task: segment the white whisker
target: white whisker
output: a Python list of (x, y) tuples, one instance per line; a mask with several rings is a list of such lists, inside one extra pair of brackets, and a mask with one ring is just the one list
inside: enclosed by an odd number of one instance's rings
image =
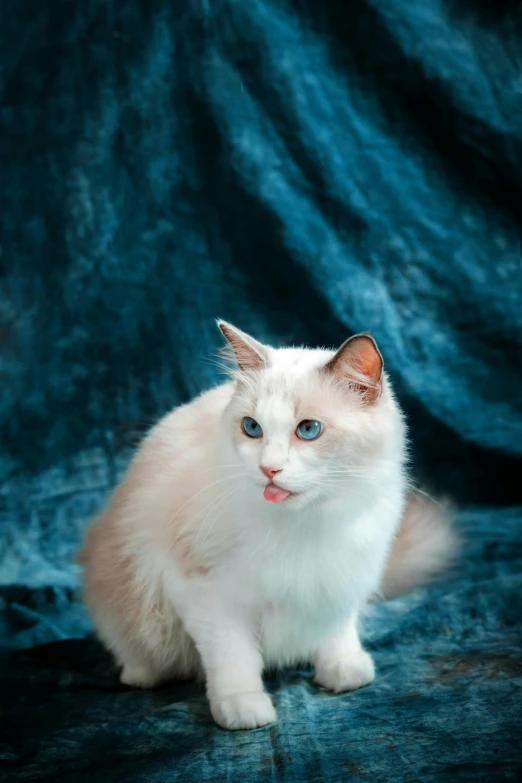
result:
[[(232, 488), (231, 492), (229, 492), (225, 500), (225, 504), (222, 506), (217, 515), (212, 522), (202, 543), (202, 547), (204, 545), (212, 530), (215, 524), (224, 511), (229, 508), (233, 501), (235, 496), (242, 485), (242, 481), (239, 484)], [(197, 540), (196, 543), (197, 546)]]
[(227, 500), (230, 495), (236, 490), (239, 485), (238, 483), (232, 487), (229, 487), (219, 494), (215, 501), (211, 506), (209, 510), (199, 525), (195, 543), (194, 547), (197, 548), (199, 538), (207, 520), (213, 512), (217, 510), (219, 506), (222, 502)]
[[(168, 525), (170, 526), (180, 513), (185, 508), (202, 493), (211, 488), (227, 480), (231, 480), (243, 475), (242, 473), (237, 473), (223, 478), (222, 478), (211, 483), (201, 489), (189, 498), (176, 512), (169, 520)], [(196, 518), (197, 514), (196, 514), (181, 530), (173, 543), (177, 542), (185, 531), (191, 522)], [(216, 498), (213, 498), (205, 507), (197, 512), (198, 513), (202, 513), (208, 506), (214, 502)]]

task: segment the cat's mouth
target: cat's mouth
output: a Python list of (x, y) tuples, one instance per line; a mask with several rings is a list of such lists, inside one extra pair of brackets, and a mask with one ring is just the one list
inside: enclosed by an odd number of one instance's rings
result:
[(275, 503), (279, 503), (295, 493), (291, 493), (290, 491), (279, 486), (272, 482), (270, 482), (265, 486), (264, 493), (264, 498), (269, 502)]

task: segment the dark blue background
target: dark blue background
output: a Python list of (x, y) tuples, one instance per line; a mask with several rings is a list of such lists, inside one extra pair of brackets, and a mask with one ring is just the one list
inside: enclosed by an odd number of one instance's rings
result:
[[(73, 3), (5, 0), (0, 10), (1, 64), (0, 145), (0, 407), (1, 449), (0, 633), (4, 648), (15, 651), (0, 671), (7, 706), (0, 757), (10, 780), (224, 780), (345, 780), (364, 775), (389, 782), (516, 779), (522, 768), (519, 736), (522, 659), (520, 655), (522, 404), (521, 375), (522, 343), (522, 18), (519, 3), (467, 0), (167, 0)], [(281, 718), (277, 728), (230, 736), (214, 727), (196, 685), (145, 694), (123, 690), (94, 640), (76, 595), (78, 568), (71, 562), (82, 532), (123, 470), (138, 438), (162, 413), (217, 381), (218, 315), (274, 344), (337, 345), (353, 332), (369, 329), (378, 341), (410, 423), (416, 476), (458, 501), (467, 541), (460, 568), (442, 584), (372, 609), (365, 634), (380, 669), (375, 685), (352, 695), (332, 697), (314, 690), (308, 672), (290, 672), (270, 681)]]

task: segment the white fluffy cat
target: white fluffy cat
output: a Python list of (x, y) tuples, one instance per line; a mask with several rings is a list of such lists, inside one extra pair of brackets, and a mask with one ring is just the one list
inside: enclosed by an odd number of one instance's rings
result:
[(166, 679), (204, 674), (212, 716), (226, 729), (248, 729), (271, 723), (277, 716), (261, 680), (264, 667), (312, 661), (317, 684), (336, 692), (358, 689), (374, 680), (374, 664), (358, 638), (358, 617), (371, 597), (396, 593), (432, 576), (453, 554), (456, 541), (449, 521), (439, 509), (418, 494), (408, 495), (405, 425), (373, 338), (361, 334), (350, 339), (337, 351), (286, 348), (277, 350), (266, 346), (225, 322), (218, 325), (231, 346), (237, 366), (232, 382), (219, 386), (168, 414), (148, 435), (107, 507), (88, 532), (83, 552), (85, 597), (99, 635), (122, 668), (122, 682), (148, 688)]

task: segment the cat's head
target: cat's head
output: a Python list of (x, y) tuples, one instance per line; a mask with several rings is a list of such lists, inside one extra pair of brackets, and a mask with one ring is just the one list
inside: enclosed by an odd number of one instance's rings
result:
[(275, 349), (262, 344), (230, 324), (219, 320), (218, 325), (227, 341), (237, 368), (233, 372), (236, 382), (236, 390), (226, 416), (235, 449), (250, 481), (266, 500), (290, 508), (301, 508), (311, 502), (327, 498), (348, 486), (357, 484), (370, 491), (380, 466), (390, 459), (402, 461), (404, 448), (404, 425), (383, 370), (383, 360), (375, 342), (369, 335), (361, 334), (348, 339), (337, 351), (299, 348)]

